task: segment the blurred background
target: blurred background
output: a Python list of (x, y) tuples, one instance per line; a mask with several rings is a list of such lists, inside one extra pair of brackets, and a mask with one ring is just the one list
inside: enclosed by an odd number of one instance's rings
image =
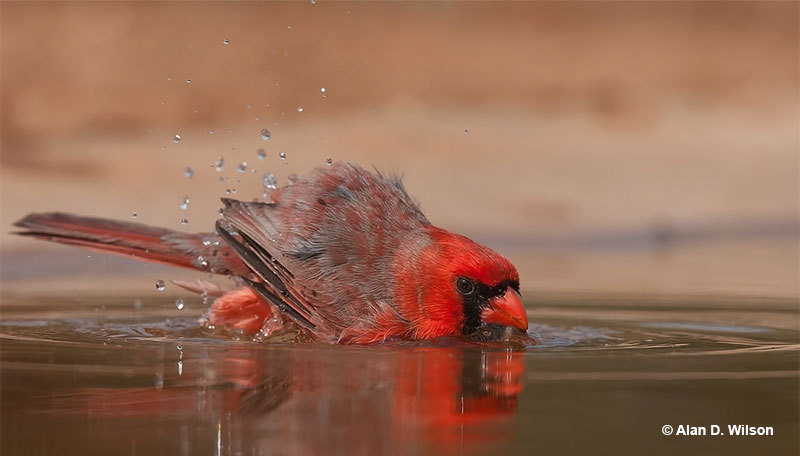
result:
[[(330, 158), (403, 174), (406, 186), (433, 223), (475, 238), (508, 256), (521, 270), (523, 289), (533, 292), (642, 293), (780, 297), (799, 296), (798, 103), (798, 2), (339, 2), (322, 0), (278, 3), (150, 2), (2, 2), (2, 58), (0, 70), (1, 266), (3, 293), (124, 289), (154, 293), (153, 280), (194, 274), (11, 236), (13, 222), (32, 211), (63, 211), (128, 220), (192, 231), (211, 231), (223, 195), (248, 200), (261, 196), (262, 176), (272, 171), (282, 185), (290, 173), (304, 175)], [(223, 171), (214, 168), (222, 156)]]

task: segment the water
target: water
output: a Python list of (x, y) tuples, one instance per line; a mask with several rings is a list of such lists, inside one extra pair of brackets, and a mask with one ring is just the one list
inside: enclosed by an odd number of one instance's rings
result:
[[(637, 297), (538, 296), (530, 305), (531, 332), (540, 345), (523, 348), (467, 344), (456, 340), (355, 347), (287, 343), (255, 343), (236, 335), (197, 325), (203, 307), (198, 298), (188, 298), (184, 310), (176, 310), (175, 296), (90, 297), (5, 298), (0, 327), (2, 454), (177, 454), (253, 455), (268, 454), (561, 454), (798, 454), (798, 308), (792, 300), (728, 300)], [(701, 426), (739, 424), (774, 427), (774, 436), (722, 437), (662, 436), (664, 424)]]

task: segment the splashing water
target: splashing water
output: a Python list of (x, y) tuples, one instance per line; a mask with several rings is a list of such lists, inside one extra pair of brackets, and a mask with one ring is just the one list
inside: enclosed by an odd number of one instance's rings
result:
[(270, 173), (263, 176), (262, 181), (265, 190), (273, 190), (277, 188), (278, 184), (277, 180), (274, 174)]

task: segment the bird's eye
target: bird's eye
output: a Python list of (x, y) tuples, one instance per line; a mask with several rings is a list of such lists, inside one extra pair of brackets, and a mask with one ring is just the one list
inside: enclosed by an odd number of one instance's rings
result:
[(470, 280), (461, 276), (456, 282), (456, 286), (459, 292), (463, 295), (468, 295), (474, 292), (475, 288), (475, 284)]

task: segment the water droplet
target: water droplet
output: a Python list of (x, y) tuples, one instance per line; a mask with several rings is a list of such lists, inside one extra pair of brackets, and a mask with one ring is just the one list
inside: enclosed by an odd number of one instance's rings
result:
[(321, 87), (320, 90), (321, 94), (322, 92), (322, 97), (325, 98), (327, 97), (327, 92), (325, 87)]
[(277, 187), (277, 180), (274, 174), (270, 173), (263, 176), (262, 181), (264, 188), (268, 190), (276, 189)]
[(206, 238), (205, 237), (202, 241), (202, 244), (205, 246), (210, 246), (212, 241), (210, 239)]
[(464, 129), (464, 134), (468, 134), (469, 133), (468, 129)]
[(160, 279), (157, 279), (155, 283), (156, 289), (159, 291), (163, 291), (165, 288), (165, 284), (164, 280)]
[(215, 134), (215, 133), (214, 129), (210, 129), (209, 131), (209, 135), (210, 133), (211, 135)]
[(164, 101), (163, 99), (161, 102), (162, 105), (165, 105), (166, 103), (165, 99)]
[(310, 3), (313, 4), (311, 5), (316, 4), (316, 0), (310, 0)]
[(246, 172), (247, 168), (247, 163), (245, 162), (243, 162), (239, 164), (236, 169), (237, 172), (242, 173)]
[(247, 105), (247, 109), (251, 109), (253, 108), (253, 104), (249, 103)]
[(136, 299), (133, 305), (136, 310), (140, 310), (142, 307), (142, 302), (140, 299)]
[(261, 138), (262, 140), (267, 141), (271, 139), (271, 134), (269, 130), (267, 129), (262, 129), (261, 132)]
[(175, 300), (175, 305), (178, 310), (182, 310), (184, 307), (184, 300), (180, 298), (179, 298)]
[(181, 376), (182, 376), (183, 366), (182, 361), (178, 361), (177, 363), (177, 367), (178, 375)]
[(257, 156), (259, 160), (262, 160), (266, 158), (266, 153), (264, 149), (263, 148), (257, 150)]
[(279, 157), (283, 160), (285, 160), (286, 156), (286, 153), (282, 151), (279, 153)]
[(219, 157), (215, 164), (215, 169), (217, 172), (221, 172), (223, 170), (224, 164), (224, 159), (223, 157)]
[(222, 217), (224, 213), (224, 211), (221, 207), (218, 211), (218, 216)]
[(133, 219), (137, 218), (138, 214), (135, 212), (133, 212), (131, 216), (132, 220)]
[(187, 84), (190, 84), (192, 82), (191, 78), (187, 78), (186, 81)]
[(227, 189), (226, 190), (226, 194), (230, 194), (229, 195), (237, 193), (235, 188), (229, 188)]
[(288, 30), (292, 30), (293, 29), (292, 25), (289, 25), (287, 26)]
[(183, 210), (187, 210), (190, 200), (188, 196), (184, 196), (181, 204), (180, 205), (180, 209)]
[(188, 224), (188, 220), (186, 219), (181, 219), (180, 223), (183, 225), (187, 225)]
[(332, 158), (327, 158), (326, 161), (326, 165), (331, 166), (333, 162)]
[(175, 134), (174, 139), (173, 137), (173, 142), (176, 143), (180, 143), (181, 139), (181, 136), (179, 134)]
[(197, 263), (200, 267), (204, 268), (208, 267), (209, 264), (207, 260), (201, 255), (197, 257)]
[(167, 80), (170, 81), (172, 80), (172, 76), (171, 75), (167, 77)]
[(304, 108), (302, 107), (297, 107), (297, 112), (303, 112), (304, 110)]
[(184, 171), (184, 176), (187, 178), (192, 178), (194, 174), (194, 171), (192, 167), (188, 166), (187, 166)]
[(230, 42), (229, 39), (226, 38), (222, 40), (223, 44), (223, 45), (227, 45), (231, 43)]

